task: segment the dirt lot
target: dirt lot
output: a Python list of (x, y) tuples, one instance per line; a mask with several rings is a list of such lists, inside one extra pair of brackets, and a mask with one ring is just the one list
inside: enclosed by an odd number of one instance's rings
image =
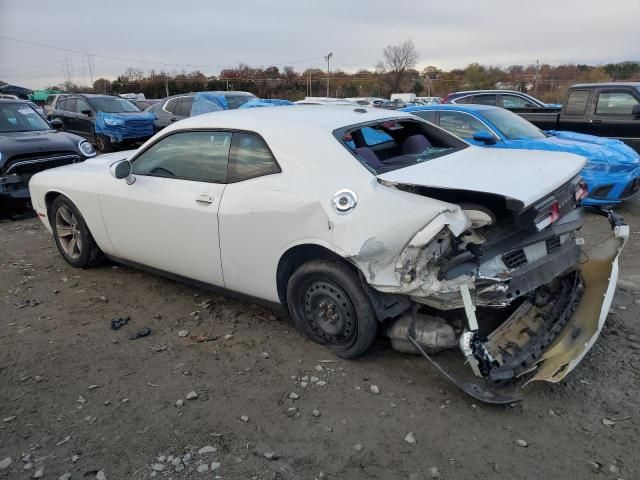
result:
[[(368, 356), (356, 361), (340, 361), (322, 347), (307, 340), (283, 319), (262, 308), (220, 297), (112, 263), (88, 270), (73, 270), (59, 256), (50, 237), (37, 219), (0, 222), (0, 479), (28, 479), (43, 467), (43, 479), (56, 479), (69, 472), (72, 478), (145, 479), (151, 478), (362, 479), (533, 479), (640, 478), (639, 428), (640, 358), (640, 252), (638, 237), (632, 235), (622, 258), (620, 287), (602, 337), (577, 370), (562, 385), (529, 385), (524, 402), (507, 408), (474, 404), (418, 357), (396, 353), (382, 339)], [(606, 220), (591, 216), (585, 234), (588, 242), (604, 235)], [(620, 209), (637, 234), (639, 200)], [(116, 331), (110, 329), (111, 318), (129, 316), (129, 324)], [(149, 336), (130, 341), (129, 336), (145, 325), (152, 330)], [(196, 344), (191, 335), (217, 336), (217, 340)], [(197, 453), (208, 445), (216, 452)], [(410, 431), (416, 443), (404, 441)], [(372, 393), (371, 385), (379, 386), (379, 394)]]

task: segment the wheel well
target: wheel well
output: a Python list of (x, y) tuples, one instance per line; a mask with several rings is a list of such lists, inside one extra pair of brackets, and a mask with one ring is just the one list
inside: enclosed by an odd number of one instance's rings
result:
[(278, 295), (281, 303), (286, 306), (287, 286), (290, 278), (297, 268), (310, 261), (317, 260), (333, 260), (343, 262), (351, 267), (356, 268), (339, 255), (323, 246), (312, 244), (303, 244), (291, 248), (284, 253), (278, 264), (276, 276)]
[(49, 222), (51, 225), (51, 207), (54, 201), (58, 196), (63, 195), (59, 192), (54, 191), (50, 192), (47, 192), (45, 196), (45, 204), (47, 215), (48, 220), (49, 218)]

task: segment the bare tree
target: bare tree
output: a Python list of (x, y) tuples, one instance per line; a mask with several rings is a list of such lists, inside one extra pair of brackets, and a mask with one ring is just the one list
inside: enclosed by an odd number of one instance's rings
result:
[(418, 54), (415, 48), (413, 41), (409, 39), (398, 45), (389, 45), (383, 51), (383, 59), (377, 63), (376, 69), (382, 76), (393, 92), (399, 92), (402, 84), (407, 75), (408, 71), (414, 69), (418, 59)]

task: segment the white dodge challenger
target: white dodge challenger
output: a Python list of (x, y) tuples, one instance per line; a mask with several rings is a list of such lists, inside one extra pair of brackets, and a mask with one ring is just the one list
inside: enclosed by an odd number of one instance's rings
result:
[[(578, 203), (587, 193), (578, 175), (585, 159), (562, 153), (477, 148), (410, 114), (358, 107), (296, 106), (219, 112), (188, 118), (165, 129), (136, 150), (100, 156), (82, 163), (44, 171), (33, 176), (29, 184), (33, 205), (65, 260), (75, 267), (90, 267), (105, 257), (195, 284), (285, 308), (300, 331), (346, 358), (360, 356), (370, 347), (378, 331), (389, 336), (394, 349), (421, 353), (467, 392), (483, 400), (500, 402), (494, 386), (521, 379), (559, 381), (580, 361), (599, 335), (612, 300), (617, 276), (617, 257), (628, 235), (628, 227), (611, 212), (612, 236), (589, 251), (578, 234), (585, 217)], [(433, 360), (432, 353), (456, 347), (481, 382), (460, 382)]]

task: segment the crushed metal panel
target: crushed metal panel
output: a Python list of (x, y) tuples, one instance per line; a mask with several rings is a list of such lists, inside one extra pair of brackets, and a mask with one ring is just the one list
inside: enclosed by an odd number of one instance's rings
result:
[(557, 338), (541, 358), (537, 373), (528, 381), (542, 380), (555, 383), (560, 381), (574, 369), (594, 344), (601, 332), (610, 308), (615, 290), (618, 276), (618, 257), (629, 235), (629, 229), (628, 225), (615, 226), (613, 235), (591, 249), (588, 253), (588, 261), (580, 267), (580, 271), (585, 281), (585, 290), (581, 300), (572, 318)]

